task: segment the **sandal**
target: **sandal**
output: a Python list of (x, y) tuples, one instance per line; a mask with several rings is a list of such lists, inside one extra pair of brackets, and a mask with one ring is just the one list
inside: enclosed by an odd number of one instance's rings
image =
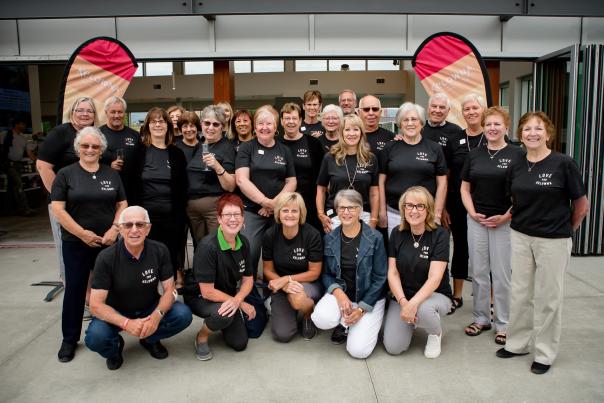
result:
[(505, 345), (506, 343), (506, 333), (502, 332), (497, 332), (495, 336), (495, 343), (501, 345)]
[(458, 297), (453, 297), (452, 302), (451, 309), (449, 313), (446, 315), (450, 315), (454, 313), (457, 309), (462, 307), (463, 305), (463, 299), (462, 297), (456, 298)]
[(475, 322), (465, 328), (464, 332), (465, 331), (466, 335), (471, 336), (476, 336), (480, 335), (483, 331), (487, 331), (491, 329), (491, 325), (481, 325)]

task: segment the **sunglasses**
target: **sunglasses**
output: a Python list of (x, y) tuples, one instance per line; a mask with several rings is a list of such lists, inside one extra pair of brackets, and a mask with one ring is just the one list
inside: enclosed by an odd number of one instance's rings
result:
[(203, 125), (204, 127), (208, 127), (213, 126), (215, 128), (217, 128), (221, 126), (222, 124), (219, 122), (217, 122), (203, 121)]
[(136, 221), (138, 222), (126, 222), (119, 224), (119, 226), (125, 229), (132, 229), (134, 225), (137, 229), (142, 229), (146, 227), (149, 223), (141, 221)]
[(90, 148), (94, 150), (98, 150), (102, 147), (100, 145), (96, 144), (80, 144), (79, 148), (80, 147), (82, 149), (88, 149)]
[(379, 112), (381, 108), (379, 107), (362, 107), (364, 108), (359, 108), (363, 111), (367, 113), (371, 111), (374, 112)]

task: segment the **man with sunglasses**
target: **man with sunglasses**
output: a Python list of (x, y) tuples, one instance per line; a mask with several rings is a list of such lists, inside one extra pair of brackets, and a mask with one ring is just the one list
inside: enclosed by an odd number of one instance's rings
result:
[(358, 111), (364, 125), (366, 137), (372, 151), (377, 157), (379, 152), (384, 148), (386, 144), (394, 138), (394, 133), (379, 126), (380, 119), (382, 115), (381, 101), (373, 95), (367, 95), (360, 99)]
[[(119, 334), (122, 330), (139, 339), (139, 343), (156, 359), (166, 359), (169, 353), (159, 340), (174, 336), (186, 328), (192, 322), (192, 315), (189, 307), (175, 300), (175, 288), (169, 251), (165, 245), (147, 238), (151, 225), (147, 211), (139, 206), (132, 206), (123, 210), (119, 217), (117, 225), (121, 238), (118, 242), (101, 252), (96, 261), (93, 274), (90, 308), (94, 316), (86, 332), (85, 342), (88, 347), (105, 358), (108, 370), (120, 369), (123, 361), (124, 338)], [(157, 292), (160, 281), (163, 289), (162, 296)]]

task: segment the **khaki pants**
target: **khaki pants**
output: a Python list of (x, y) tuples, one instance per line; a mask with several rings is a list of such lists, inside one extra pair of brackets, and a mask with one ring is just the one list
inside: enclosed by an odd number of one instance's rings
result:
[(207, 235), (216, 231), (218, 227), (216, 203), (219, 197), (217, 196), (209, 196), (190, 200), (187, 203), (186, 211), (190, 221), (190, 224), (195, 245), (203, 239)]
[(512, 284), (510, 318), (506, 346), (506, 350), (515, 353), (528, 353), (532, 337), (534, 339), (535, 361), (542, 364), (551, 365), (557, 356), (562, 326), (562, 304), (564, 293), (564, 276), (569, 263), (572, 244), (571, 238), (550, 239), (529, 236), (511, 229), (512, 271)]

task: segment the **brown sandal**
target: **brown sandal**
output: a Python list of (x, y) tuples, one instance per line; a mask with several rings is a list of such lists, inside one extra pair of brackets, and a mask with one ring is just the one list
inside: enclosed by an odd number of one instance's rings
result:
[(483, 331), (487, 331), (491, 329), (491, 325), (481, 325), (475, 322), (465, 328), (464, 332), (465, 331), (466, 335), (471, 336), (476, 336), (480, 335)]
[(506, 333), (502, 332), (497, 332), (495, 336), (495, 343), (501, 345), (505, 345), (506, 343)]

